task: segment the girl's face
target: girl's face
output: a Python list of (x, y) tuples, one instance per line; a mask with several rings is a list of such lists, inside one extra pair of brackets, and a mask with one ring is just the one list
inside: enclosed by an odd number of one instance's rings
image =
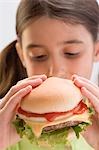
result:
[(25, 67), (27, 71), (28, 76), (31, 76), (41, 74), (46, 74), (48, 77), (53, 76), (61, 77), (70, 79), (73, 74), (77, 74), (84, 77), (89, 78), (90, 78), (91, 74), (93, 61), (94, 59), (97, 55), (97, 51), (98, 51), (92, 39), (91, 35), (86, 28), (82, 25), (72, 25), (58, 20), (52, 19), (45, 17), (43, 17), (38, 20), (34, 22), (30, 25), (23, 31), (22, 38), (22, 47), (18, 42), (16, 45), (17, 50), (22, 62)]

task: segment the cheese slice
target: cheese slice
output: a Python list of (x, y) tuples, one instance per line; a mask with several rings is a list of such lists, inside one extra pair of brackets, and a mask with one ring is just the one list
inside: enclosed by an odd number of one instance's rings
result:
[(34, 134), (37, 138), (39, 138), (42, 132), (43, 128), (47, 127), (48, 126), (56, 125), (62, 123), (70, 121), (78, 121), (85, 122), (89, 122), (88, 119), (89, 121), (89, 116), (87, 111), (86, 110), (83, 114), (75, 115), (72, 116), (68, 118), (67, 117), (65, 118), (61, 118), (60, 120), (56, 120), (52, 122), (46, 122), (48, 121), (40, 122), (30, 121), (26, 119), (25, 120), (26, 123), (31, 127)]

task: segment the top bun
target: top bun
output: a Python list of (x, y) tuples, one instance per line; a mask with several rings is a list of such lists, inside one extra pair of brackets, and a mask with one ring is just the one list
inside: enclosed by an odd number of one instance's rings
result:
[(78, 104), (82, 99), (83, 98), (79, 88), (76, 87), (73, 83), (73, 81), (56, 77), (51, 77), (49, 78), (48, 78), (39, 86), (34, 89), (26, 96), (22, 100), (20, 105), (22, 109), (28, 112), (36, 113), (40, 114), (54, 112), (65, 112), (70, 110), (76, 107)]

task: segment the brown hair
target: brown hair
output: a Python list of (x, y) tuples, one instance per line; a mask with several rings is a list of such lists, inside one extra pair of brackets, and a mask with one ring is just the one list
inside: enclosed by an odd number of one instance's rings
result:
[[(85, 26), (92, 36), (93, 40), (96, 41), (97, 39), (99, 23), (99, 7), (97, 2), (95, 1), (97, 0), (22, 0), (19, 5), (16, 16), (16, 33), (20, 41), (21, 41), (22, 32), (24, 31), (24, 30), (30, 23), (43, 16), (45, 16), (56, 19), (61, 20), (68, 23), (73, 24), (81, 24)], [(0, 57), (0, 97), (3, 97), (7, 92), (10, 88), (12, 86), (18, 81), (26, 77), (26, 71), (23, 67), (21, 62), (18, 56), (16, 51), (15, 46), (16, 41), (13, 42), (1, 52)]]
[(16, 81), (18, 81), (26, 77), (26, 72), (22, 65), (21, 61), (20, 60), (16, 51), (15, 46), (16, 41), (14, 41), (10, 44), (1, 52), (0, 57), (0, 98), (4, 96), (11, 87), (12, 86), (18, 82)]

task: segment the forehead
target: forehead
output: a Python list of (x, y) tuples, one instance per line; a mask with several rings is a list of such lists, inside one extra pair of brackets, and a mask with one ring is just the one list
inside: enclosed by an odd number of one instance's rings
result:
[(65, 40), (69, 40), (77, 38), (83, 40), (81, 41), (85, 41), (85, 39), (89, 40), (92, 39), (91, 35), (88, 31), (83, 25), (79, 24), (72, 24), (58, 20), (45, 17), (41, 17), (41, 18), (37, 20), (32, 22), (31, 24), (27, 26), (25, 30), (23, 31), (22, 35), (22, 39), (24, 42), (28, 42), (26, 41), (29, 40), (32, 42), (38, 42), (38, 41), (42, 43), (42, 42), (46, 41), (44, 42), (51, 42), (49, 41), (56, 43), (54, 42), (59, 42), (65, 39)]

